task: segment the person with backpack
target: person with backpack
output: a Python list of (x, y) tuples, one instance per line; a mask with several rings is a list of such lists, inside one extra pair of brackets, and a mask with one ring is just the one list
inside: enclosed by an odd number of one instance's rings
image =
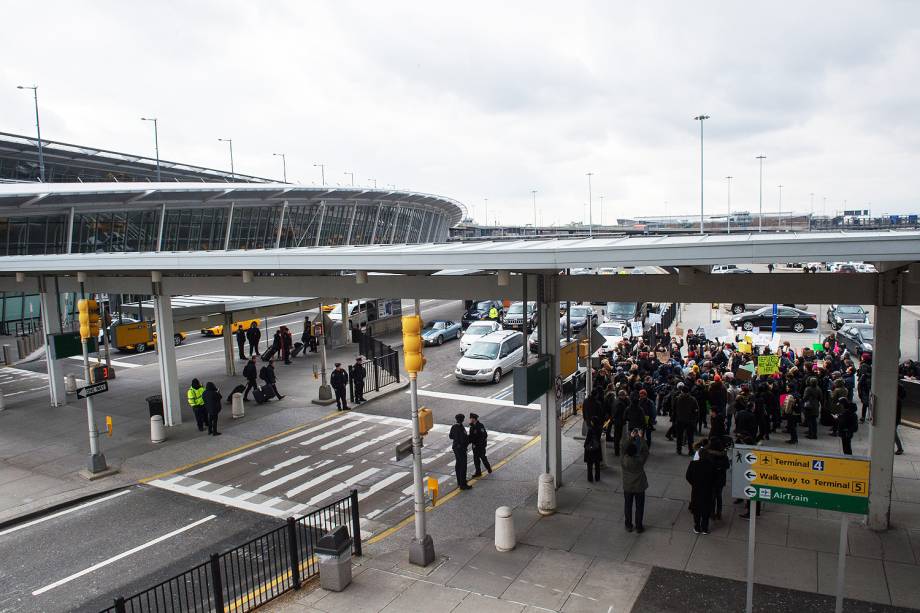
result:
[(276, 386), (277, 381), (274, 369), (273, 360), (269, 359), (267, 364), (261, 368), (259, 376), (265, 383), (262, 390), (266, 400), (276, 396), (278, 400), (282, 400), (285, 396), (281, 395)]
[(217, 428), (218, 419), (218, 415), (222, 408), (221, 403), (222, 396), (213, 382), (207, 382), (203, 396), (204, 406), (206, 410), (208, 419), (208, 434), (214, 436), (221, 435)]
[(600, 464), (602, 457), (601, 445), (602, 427), (599, 416), (593, 415), (587, 429), (584, 445), (584, 461), (587, 466), (587, 476), (589, 482), (600, 481)]
[(840, 407), (840, 412), (836, 423), (838, 435), (841, 439), (843, 455), (853, 455), (852, 448), (852, 438), (858, 429), (859, 423), (855, 405), (844, 397), (837, 400)]
[(475, 470), (473, 478), (482, 477), (481, 466), (482, 464), (490, 475), (493, 471), (486, 455), (487, 439), (488, 435), (485, 427), (479, 420), (478, 414), (474, 413), (470, 413), (469, 417), (470, 421), (469, 431), (468, 435), (472, 449), (474, 466)]
[(787, 385), (785, 392), (781, 397), (782, 413), (787, 423), (787, 427), (790, 437), (786, 442), (789, 444), (798, 444), (798, 438), (797, 430), (801, 417), (798, 398), (793, 392), (791, 385)]

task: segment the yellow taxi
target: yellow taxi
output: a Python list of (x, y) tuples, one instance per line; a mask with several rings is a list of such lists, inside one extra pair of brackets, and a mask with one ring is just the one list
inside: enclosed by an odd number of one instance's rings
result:
[[(124, 339), (120, 345), (115, 341), (118, 351), (142, 353), (151, 348), (155, 348), (157, 340), (157, 332), (150, 333), (150, 324), (143, 322), (138, 322), (123, 326), (124, 330), (117, 330), (115, 334), (115, 339)], [(180, 345), (187, 339), (187, 333), (179, 331), (174, 333), (173, 342), (176, 347)]]
[[(232, 323), (232, 328), (231, 333), (236, 333), (241, 328), (245, 330), (249, 329), (254, 322), (257, 325), (261, 323), (259, 319), (250, 319)], [(209, 328), (200, 329), (201, 334), (207, 336), (222, 336), (224, 327), (222, 324), (218, 324)]]

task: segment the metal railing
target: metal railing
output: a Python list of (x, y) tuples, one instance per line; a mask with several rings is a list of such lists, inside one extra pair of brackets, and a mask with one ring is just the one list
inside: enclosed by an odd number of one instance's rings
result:
[(181, 612), (208, 613), (245, 613), (265, 604), (288, 591), (300, 588), (303, 582), (317, 575), (319, 568), (314, 551), (316, 542), (325, 533), (340, 525), (349, 525), (353, 541), (352, 554), (362, 556), (362, 549), (357, 490), (352, 490), (350, 495), (299, 518), (288, 518), (285, 524), (223, 553), (213, 553), (208, 561), (130, 597), (117, 597), (112, 605), (100, 613), (177, 613)]
[[(399, 354), (395, 350), (390, 353), (371, 358), (364, 362), (366, 374), (363, 392), (375, 392), (385, 387), (400, 381), (399, 372)], [(349, 379), (349, 398), (353, 403), (355, 399), (354, 376), (354, 366), (348, 365)]]
[(365, 331), (356, 328), (352, 330), (352, 341), (358, 344), (359, 354), (369, 358), (386, 355), (395, 351), (392, 347), (376, 339)]

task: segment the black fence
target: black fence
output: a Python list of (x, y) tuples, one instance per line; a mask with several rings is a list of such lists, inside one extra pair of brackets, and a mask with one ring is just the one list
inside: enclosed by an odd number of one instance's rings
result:
[(676, 318), (677, 312), (680, 306), (679, 303), (667, 303), (662, 306), (660, 312), (662, 318), (660, 330), (664, 330), (670, 327), (670, 326)]
[(358, 344), (359, 354), (369, 358), (387, 355), (395, 351), (392, 347), (381, 342), (373, 337), (365, 331), (356, 328), (352, 330), (352, 341)]
[[(364, 381), (363, 392), (375, 392), (385, 387), (399, 382), (399, 354), (395, 350), (390, 353), (367, 359), (364, 363), (366, 374)], [(354, 366), (348, 365), (349, 379), (349, 398), (351, 402), (355, 402)]]
[(350, 495), (298, 519), (289, 518), (286, 523), (227, 552), (211, 554), (208, 561), (133, 596), (116, 598), (113, 605), (101, 613), (139, 613), (220, 612), (243, 613), (254, 609), (293, 589), (299, 589), (302, 583), (319, 573), (318, 561), (314, 553), (314, 545), (322, 535), (339, 525), (349, 526), (353, 541), (353, 554), (360, 556), (362, 552), (357, 490), (352, 490)]

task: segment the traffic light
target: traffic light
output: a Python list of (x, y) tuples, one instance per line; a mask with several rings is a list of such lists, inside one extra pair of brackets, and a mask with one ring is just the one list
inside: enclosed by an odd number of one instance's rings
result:
[(78, 307), (81, 339), (85, 340), (94, 339), (98, 337), (100, 330), (100, 320), (98, 303), (94, 300), (90, 299), (81, 299), (78, 303)]
[(417, 373), (422, 371), (426, 362), (422, 352), (423, 342), (420, 335), (422, 324), (420, 316), (416, 315), (402, 317), (404, 361), (406, 369), (409, 373)]

